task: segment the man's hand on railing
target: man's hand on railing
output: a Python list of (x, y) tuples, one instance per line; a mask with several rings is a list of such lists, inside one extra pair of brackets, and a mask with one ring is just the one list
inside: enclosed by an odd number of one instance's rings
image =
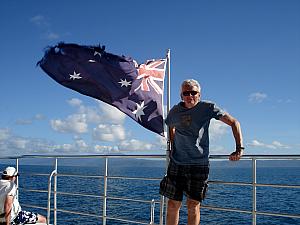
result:
[(244, 148), (239, 148), (241, 149), (238, 149), (234, 152), (230, 154), (229, 159), (229, 160), (233, 161), (237, 161), (242, 157), (244, 150)]

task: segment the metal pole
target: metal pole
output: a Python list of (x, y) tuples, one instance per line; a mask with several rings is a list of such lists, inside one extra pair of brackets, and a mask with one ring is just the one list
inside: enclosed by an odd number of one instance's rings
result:
[[(171, 88), (170, 83), (170, 71), (171, 73), (170, 66), (170, 49), (167, 49), (166, 57), (167, 59), (167, 114), (169, 113), (170, 109), (170, 92)], [(160, 203), (160, 223), (158, 224), (163, 225), (164, 223), (164, 217), (165, 197), (163, 196), (161, 196)], [(167, 140), (166, 159), (166, 168), (167, 168), (169, 163), (170, 145), (170, 135), (169, 128), (167, 128)]]
[(104, 186), (103, 203), (103, 223), (101, 224), (106, 225), (106, 219), (107, 213), (106, 215), (107, 201), (107, 188), (108, 166), (108, 159), (109, 158), (105, 157), (105, 167), (104, 182)]
[(153, 198), (151, 202), (150, 213), (150, 224), (148, 225), (154, 225), (155, 213), (155, 202)]
[(163, 225), (164, 217), (164, 204), (165, 200), (164, 196), (161, 196), (160, 201), (160, 223), (158, 224)]
[[(19, 200), (19, 178), (17, 175), (16, 181), (17, 191), (16, 195), (17, 193), (17, 197)], [(20, 159), (16, 158), (16, 168), (18, 174), (19, 172), (19, 160)]]
[(54, 207), (54, 225), (58, 224), (57, 223), (57, 178), (58, 164), (58, 160), (59, 159), (55, 158), (55, 169), (56, 173), (54, 175), (54, 197), (53, 195), (54, 199), (54, 203), (53, 201), (54, 205), (53, 205)]
[(167, 74), (168, 78), (167, 87), (167, 113), (169, 113), (170, 109), (170, 89), (171, 91), (170, 86), (170, 49), (168, 49), (167, 52)]
[(256, 158), (254, 158), (256, 157), (252, 158), (252, 177), (253, 175), (252, 182), (253, 192), (252, 209), (252, 225), (256, 225), (256, 211), (257, 213), (256, 204), (256, 187), (257, 183), (256, 176)]
[[(169, 113), (170, 109), (170, 105), (171, 87), (171, 79), (170, 72), (171, 74), (170, 61), (170, 49), (168, 49), (167, 52), (167, 72), (168, 77), (167, 88), (167, 114)], [(170, 130), (168, 126), (167, 133), (167, 142), (166, 163), (167, 163), (166, 167), (168, 166), (170, 158), (171, 143), (170, 142)]]
[[(167, 89), (168, 93), (167, 99), (168, 97), (167, 106), (167, 115), (170, 111), (171, 93), (171, 76), (170, 55), (170, 50), (169, 48), (167, 53), (168, 61), (168, 91)], [(170, 134), (170, 130), (168, 126), (167, 133), (168, 131), (167, 151), (166, 157), (167, 155), (166, 164), (166, 171), (169, 164), (170, 159), (171, 147)], [(165, 198), (165, 202), (166, 202), (165, 206), (166, 210), (165, 217), (165, 224), (167, 221), (167, 210), (168, 200), (169, 199)]]
[(48, 179), (48, 193), (47, 208), (47, 225), (51, 224), (50, 223), (51, 206), (51, 180), (53, 176), (56, 176), (57, 172), (56, 170), (53, 170), (50, 175)]

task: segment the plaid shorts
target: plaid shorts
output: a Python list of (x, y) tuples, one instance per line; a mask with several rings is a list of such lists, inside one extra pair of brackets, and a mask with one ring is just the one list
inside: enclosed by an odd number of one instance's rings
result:
[(201, 202), (205, 197), (208, 185), (207, 184), (209, 172), (209, 166), (188, 165), (178, 165), (171, 161), (170, 162), (168, 168), (167, 174), (160, 183), (160, 194), (170, 199), (178, 201), (182, 201), (184, 193), (188, 198)]
[(38, 218), (38, 214), (36, 213), (25, 211), (20, 211), (15, 219), (13, 220), (12, 225), (16, 225), (31, 224), (35, 224), (37, 222)]

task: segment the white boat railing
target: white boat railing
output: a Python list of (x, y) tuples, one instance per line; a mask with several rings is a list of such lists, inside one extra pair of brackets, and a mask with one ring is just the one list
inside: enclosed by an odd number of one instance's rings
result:
[[(47, 207), (47, 225), (51, 224), (50, 223), (51, 209), (51, 193), (52, 187), (51, 182), (53, 177), (57, 175), (57, 170), (53, 170), (50, 175), (48, 181), (48, 192)], [(56, 218), (56, 212), (54, 217)], [(53, 186), (57, 186), (56, 184)], [(55, 206), (54, 208), (56, 208)]]
[[(108, 172), (109, 164), (109, 159), (119, 158), (126, 159), (130, 158), (139, 159), (158, 159), (165, 160), (166, 156), (164, 155), (59, 155), (46, 155), (25, 155), (20, 157), (4, 158), (7, 159), (15, 159), (16, 161), (15, 165), (19, 172), (20, 159), (26, 159), (45, 158), (54, 159), (54, 169), (51, 174), (30, 174), (37, 176), (48, 176), (48, 190), (23, 189), (24, 191), (46, 193), (48, 193), (48, 200), (47, 207), (42, 207), (34, 205), (21, 204), (28, 207), (47, 210), (48, 225), (50, 222), (50, 212), (53, 211), (53, 224), (57, 225), (57, 212), (62, 212), (72, 214), (92, 217), (102, 219), (102, 224), (106, 225), (107, 220), (111, 220), (136, 224), (155, 224), (154, 218), (155, 209), (155, 205), (159, 204), (160, 206), (159, 224), (164, 225), (164, 213), (165, 201), (162, 197), (160, 201), (151, 200), (135, 199), (119, 197), (109, 196), (107, 191), (109, 188), (108, 183), (108, 179), (128, 180), (160, 181), (162, 177), (154, 178), (118, 176), (109, 176)], [(274, 212), (265, 212), (257, 210), (257, 187), (285, 188), (286, 189), (300, 189), (300, 185), (270, 184), (257, 183), (257, 168), (256, 164), (258, 160), (300, 160), (300, 155), (248, 155), (243, 156), (243, 160), (252, 160), (252, 182), (233, 182), (209, 180), (209, 184), (216, 184), (242, 186), (252, 186), (252, 210), (246, 210), (235, 208), (218, 207), (209, 205), (202, 205), (201, 208), (212, 210), (243, 213), (246, 214), (252, 214), (252, 224), (256, 225), (256, 219), (257, 215), (292, 218), (300, 219), (300, 214), (289, 214)], [(146, 204), (149, 204), (150, 212), (150, 221), (143, 222), (108, 216), (107, 215), (107, 199), (135, 202)], [(104, 183), (103, 188), (103, 195), (84, 194), (78, 193), (61, 192), (57, 190), (57, 177), (61, 176), (70, 177), (79, 177), (103, 179)], [(91, 175), (65, 174), (59, 173), (58, 166), (58, 161), (61, 159), (78, 159), (81, 158), (100, 158), (105, 159), (104, 175)], [(102, 215), (75, 211), (57, 208), (57, 197), (58, 195), (87, 197), (101, 199), (103, 204), (102, 209)], [(223, 160), (229, 157), (225, 155), (212, 155), (209, 160)], [(53, 207), (51, 208), (50, 199), (51, 201), (51, 181), (54, 177), (53, 188)]]

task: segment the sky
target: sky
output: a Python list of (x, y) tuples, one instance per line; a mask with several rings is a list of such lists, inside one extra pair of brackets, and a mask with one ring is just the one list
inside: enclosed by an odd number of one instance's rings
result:
[[(294, 0), (246, 0), (150, 1), (117, 1), (79, 0), (27, 1), (5, 0), (0, 2), (1, 51), (0, 114), (0, 157), (7, 156), (33, 154), (165, 154), (165, 139), (154, 133), (145, 129), (116, 109), (92, 98), (80, 94), (57, 83), (44, 73), (36, 64), (43, 57), (45, 48), (61, 42), (88, 45), (106, 45), (106, 51), (115, 54), (129, 56), (141, 63), (149, 59), (165, 57), (168, 48), (171, 53), (171, 107), (180, 101), (179, 91), (182, 80), (192, 78), (198, 80), (202, 88), (202, 99), (212, 101), (236, 118), (241, 124), (246, 154), (300, 154), (300, 88), (300, 1)], [(211, 120), (210, 132), (211, 154), (229, 154), (236, 148), (230, 127), (216, 120)]]

